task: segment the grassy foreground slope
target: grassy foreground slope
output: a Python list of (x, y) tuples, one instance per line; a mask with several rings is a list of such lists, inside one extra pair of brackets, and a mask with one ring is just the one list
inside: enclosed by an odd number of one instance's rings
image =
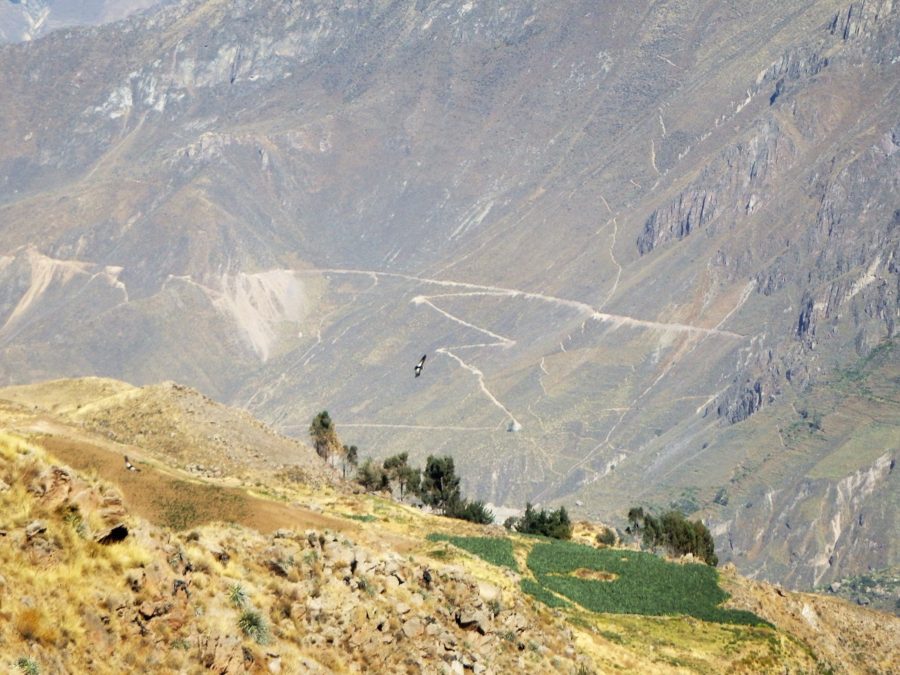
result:
[[(897, 654), (896, 622), (827, 598), (815, 605), (817, 632), (799, 615), (779, 615), (778, 602), (808, 604), (804, 597), (759, 585), (731, 592), (733, 609), (750, 610), (775, 626), (736, 625), (676, 614), (661, 616), (611, 613), (566, 587), (567, 578), (634, 553), (616, 549), (564, 548), (570, 558), (556, 560), (541, 539), (507, 536), (503, 530), (428, 515), (381, 495), (361, 494), (339, 482), (307, 481), (289, 465), (248, 465), (237, 475), (198, 474), (188, 469), (192, 446), (181, 447), (172, 460), (161, 450), (157, 417), (146, 417), (139, 439), (122, 442), (115, 424), (134, 419), (130, 405), (142, 397), (122, 397), (108, 409), (112, 435), (74, 424), (60, 410), (78, 409), (61, 401), (39, 406), (21, 392), (0, 402), (0, 671), (15, 672), (34, 666), (40, 673), (133, 671), (137, 668), (174, 672), (388, 672), (392, 673), (491, 672), (760, 672), (774, 668), (797, 672), (890, 672), (890, 654)], [(531, 583), (555, 599), (568, 592), (567, 606), (551, 609), (522, 591)], [(126, 453), (142, 471), (128, 472), (121, 457)], [(637, 603), (638, 590), (623, 589), (623, 597)], [(837, 611), (846, 617), (837, 629), (830, 619)], [(849, 646), (845, 651), (831, 649), (829, 639)], [(854, 654), (867, 652), (878, 657), (860, 661)], [(745, 583), (727, 573), (724, 582)], [(83, 396), (78, 405), (96, 410)]]

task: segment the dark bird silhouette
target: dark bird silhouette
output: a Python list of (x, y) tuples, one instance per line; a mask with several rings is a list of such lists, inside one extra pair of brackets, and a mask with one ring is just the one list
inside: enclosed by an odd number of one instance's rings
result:
[(421, 374), (427, 355), (423, 355), (420, 360), (415, 367), (415, 377), (418, 378)]
[(125, 465), (127, 470), (134, 472), (138, 472), (141, 470), (132, 464), (127, 456), (124, 456)]

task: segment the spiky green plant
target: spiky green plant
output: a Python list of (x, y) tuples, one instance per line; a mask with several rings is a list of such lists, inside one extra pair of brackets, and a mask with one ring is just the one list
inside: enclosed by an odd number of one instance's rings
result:
[(20, 657), (17, 661), (17, 665), (22, 672), (26, 675), (40, 675), (40, 670), (39, 665), (33, 659), (25, 657)]
[(238, 608), (242, 609), (246, 606), (247, 600), (246, 590), (237, 582), (229, 587), (228, 597), (231, 604)]
[(266, 644), (269, 639), (269, 628), (264, 618), (260, 612), (248, 609), (243, 611), (238, 621), (238, 625), (242, 632), (259, 644)]

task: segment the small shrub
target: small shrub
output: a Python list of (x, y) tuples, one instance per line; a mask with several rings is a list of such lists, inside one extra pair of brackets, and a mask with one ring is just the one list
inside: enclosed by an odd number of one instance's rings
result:
[(468, 521), (479, 524), (492, 524), (494, 521), (494, 514), (485, 505), (483, 501), (469, 501), (461, 499), (456, 502), (447, 506), (445, 510), (445, 515), (454, 518)]
[(39, 675), (40, 669), (36, 661), (27, 657), (20, 657), (17, 661), (18, 668), (26, 675)]
[(374, 596), (375, 592), (375, 589), (371, 583), (364, 577), (360, 577), (358, 581), (358, 588), (363, 591), (370, 596)]
[(262, 645), (267, 643), (269, 639), (269, 630), (264, 618), (259, 611), (247, 609), (241, 615), (238, 621), (238, 626), (245, 635)]
[(616, 542), (616, 534), (614, 530), (610, 528), (606, 527), (598, 534), (596, 538), (598, 542), (603, 544), (607, 546), (613, 546)]
[(236, 607), (241, 609), (245, 607), (247, 602), (247, 597), (245, 589), (240, 584), (236, 583), (229, 587), (228, 597), (230, 602)]
[(388, 489), (390, 484), (390, 480), (386, 471), (369, 457), (358, 469), (356, 480), (360, 484), (368, 491), (378, 491)]

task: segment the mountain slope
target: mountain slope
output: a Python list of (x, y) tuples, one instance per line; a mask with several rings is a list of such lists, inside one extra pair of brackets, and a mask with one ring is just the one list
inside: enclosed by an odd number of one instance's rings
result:
[[(8, 670), (34, 668), (50, 673), (96, 669), (120, 672), (137, 667), (188, 672), (461, 672), (577, 672), (618, 669), (646, 672), (759, 672), (776, 666), (800, 672), (889, 672), (897, 653), (897, 619), (822, 596), (794, 593), (739, 577), (731, 568), (714, 577), (732, 592), (731, 608), (752, 608), (773, 625), (724, 623), (687, 616), (593, 611), (572, 604), (552, 610), (525, 592), (536, 547), (552, 545), (548, 541), (426, 514), (381, 495), (361, 494), (344, 485), (315, 485), (255, 464), (251, 456), (232, 465), (242, 472), (200, 477), (179, 469), (158, 452), (179, 420), (163, 415), (145, 421), (145, 432), (136, 446), (87, 429), (69, 416), (79, 410), (93, 415), (97, 408), (141, 411), (147, 394), (168, 411), (184, 406), (185, 390), (171, 387), (136, 390), (125, 383), (92, 379), (7, 389), (0, 393), (0, 531), (6, 544), (0, 552), (0, 633), (4, 646), (0, 661)], [(661, 569), (712, 571), (693, 562), (667, 563), (629, 549), (594, 549), (596, 526), (578, 527), (582, 551), (612, 553), (641, 567), (642, 555)], [(464, 541), (506, 541), (515, 557), (516, 571), (465, 552)], [(194, 424), (211, 425), (222, 418), (219, 406), (196, 406)], [(240, 416), (233, 427), (255, 434), (260, 424)], [(124, 451), (132, 454), (140, 471), (130, 472), (120, 460)], [(669, 587), (664, 595), (680, 595), (678, 588)]]
[[(721, 544), (743, 569), (805, 585), (897, 561), (881, 524), (860, 530), (858, 544), (829, 536), (829, 516), (813, 521), (813, 542), (789, 539), (799, 562), (775, 564), (780, 544), (749, 545), (778, 528), (774, 510), (745, 521), (735, 499), (722, 509), (711, 501), (746, 459), (736, 444), (758, 414), (787, 418), (793, 400), (894, 335), (900, 304), (897, 160), (898, 10), (891, 1), (760, 2), (748, 7), (711, 2), (486, 6), (469, 3), (230, 3), (182, 2), (113, 27), (75, 31), (0, 50), (2, 102), (0, 158), (0, 378), (11, 384), (72, 375), (107, 375), (144, 383), (175, 378), (221, 400), (244, 406), (282, 430), (303, 436), (312, 416), (326, 406), (348, 440), (373, 453), (454, 453), (471, 493), (509, 507), (532, 501), (584, 504), (581, 513), (621, 518), (626, 495), (663, 506), (689, 492), (712, 519)], [(806, 460), (743, 478), (741, 491), (792, 495)], [(822, 513), (832, 514), (841, 485), (879, 458), (853, 457), (818, 485)], [(867, 500), (886, 504), (891, 483), (879, 468)], [(411, 366), (425, 351), (431, 356), (423, 378), (412, 379)], [(837, 549), (840, 569), (820, 566)], [(888, 440), (882, 452), (893, 462), (897, 443)]]
[(51, 31), (68, 26), (99, 24), (119, 20), (135, 12), (159, 4), (161, 0), (117, 0), (113, 3), (109, 0), (11, 0), (0, 4), (0, 43), (27, 41), (33, 40)]

